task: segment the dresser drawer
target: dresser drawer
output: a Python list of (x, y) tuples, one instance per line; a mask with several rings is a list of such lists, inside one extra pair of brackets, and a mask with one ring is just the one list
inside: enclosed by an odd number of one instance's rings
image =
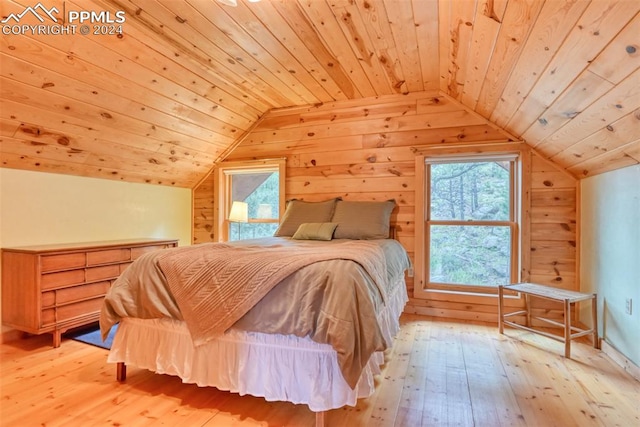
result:
[(98, 313), (102, 307), (103, 297), (89, 300), (82, 301), (62, 306), (56, 308), (57, 316), (57, 322), (62, 322), (94, 313)]
[(131, 250), (128, 248), (123, 248), (119, 249), (101, 250), (99, 251), (87, 252), (87, 265), (90, 266), (127, 261), (131, 259)]
[(98, 315), (100, 311), (103, 299), (104, 298), (97, 298), (91, 300), (83, 301), (65, 305), (60, 307), (54, 307), (41, 310), (41, 328), (51, 328), (52, 326), (56, 327), (65, 322), (82, 317), (84, 318), (93, 314)]
[(56, 304), (55, 303), (56, 295), (55, 290), (52, 290), (47, 292), (43, 292), (41, 296), (41, 305), (43, 308), (52, 307)]
[(41, 286), (43, 290), (52, 289), (72, 285), (80, 284), (84, 282), (85, 278), (84, 269), (74, 270), (55, 273), (49, 273), (42, 276), (41, 282)]
[(128, 266), (132, 263), (130, 262), (126, 263), (123, 263), (119, 265), (119, 267), (120, 273), (124, 272)]
[(53, 255), (45, 255), (41, 257), (41, 271), (45, 272), (70, 269), (75, 268), (84, 267), (86, 261), (85, 252), (80, 253), (73, 253)]
[(43, 309), (41, 313), (41, 327), (48, 327), (46, 326), (54, 325), (56, 322), (55, 312), (55, 308), (50, 308), (46, 309)]
[(107, 281), (99, 282), (44, 292), (42, 295), (42, 307), (50, 307), (55, 305), (59, 305), (81, 300), (104, 296), (111, 286), (111, 282)]
[(86, 273), (86, 281), (89, 282), (108, 279), (113, 279), (118, 277), (120, 273), (120, 269), (118, 265), (108, 265), (106, 266), (87, 268)]
[(69, 302), (93, 298), (94, 297), (100, 297), (104, 296), (111, 286), (111, 282), (107, 281), (93, 283), (80, 286), (62, 289), (56, 291), (56, 305), (64, 304)]

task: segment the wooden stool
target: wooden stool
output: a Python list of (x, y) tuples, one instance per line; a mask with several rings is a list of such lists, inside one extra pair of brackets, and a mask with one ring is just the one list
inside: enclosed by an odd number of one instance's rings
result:
[[(599, 344), (597, 328), (597, 295), (555, 288), (533, 283), (520, 283), (509, 285), (499, 285), (499, 333), (504, 335), (504, 325), (533, 332), (565, 343), (565, 357), (570, 358), (570, 348), (571, 340), (585, 335), (592, 334), (594, 348), (599, 349)], [(538, 316), (532, 316), (529, 300), (530, 295), (537, 297), (563, 302), (564, 323)], [(571, 308), (579, 301), (591, 300), (592, 308), (592, 329), (582, 329), (571, 325)], [(520, 310), (504, 314), (503, 298), (505, 289), (520, 292), (525, 296), (525, 310)], [(531, 318), (540, 320), (564, 328), (564, 336), (560, 336), (534, 329), (531, 324)], [(526, 326), (505, 319), (511, 316), (522, 315), (526, 315)]]

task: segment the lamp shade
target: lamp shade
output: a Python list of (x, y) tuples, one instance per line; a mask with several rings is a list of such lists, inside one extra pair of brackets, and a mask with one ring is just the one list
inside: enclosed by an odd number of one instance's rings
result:
[(244, 202), (237, 201), (233, 201), (229, 215), (228, 220), (231, 222), (248, 222), (248, 204)]

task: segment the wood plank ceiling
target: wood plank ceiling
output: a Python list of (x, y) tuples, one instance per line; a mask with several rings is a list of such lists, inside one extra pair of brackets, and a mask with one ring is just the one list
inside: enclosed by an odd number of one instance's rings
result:
[(3, 34), (0, 39), (0, 128), (2, 167), (46, 171), (192, 188), (270, 109), (438, 90), (536, 148), (539, 152), (579, 178), (640, 163), (640, 3), (636, 0), (456, 0), (265, 0), (255, 3), (239, 0), (236, 8), (211, 0), (42, 0), (44, 8), (56, 7), (61, 24), (69, 11), (126, 12), (121, 35), (42, 34), (20, 33), (16, 25), (40, 23), (29, 13), (18, 23), (9, 14), (19, 14), (36, 1), (1, 0)]

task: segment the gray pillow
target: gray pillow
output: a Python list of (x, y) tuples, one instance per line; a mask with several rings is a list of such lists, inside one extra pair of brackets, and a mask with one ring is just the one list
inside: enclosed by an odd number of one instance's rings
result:
[(280, 225), (273, 236), (285, 237), (289, 237), (294, 235), (302, 223), (321, 223), (330, 222), (332, 216), (338, 199), (332, 199), (321, 202), (308, 202), (294, 199), (288, 202)]
[(391, 213), (397, 204), (393, 200), (383, 202), (363, 201), (338, 201), (331, 222), (339, 224), (334, 233), (334, 239), (384, 239), (389, 238), (389, 230)]
[(336, 223), (302, 223), (291, 239), (302, 240), (322, 240), (327, 241), (332, 240), (333, 234), (337, 225)]

